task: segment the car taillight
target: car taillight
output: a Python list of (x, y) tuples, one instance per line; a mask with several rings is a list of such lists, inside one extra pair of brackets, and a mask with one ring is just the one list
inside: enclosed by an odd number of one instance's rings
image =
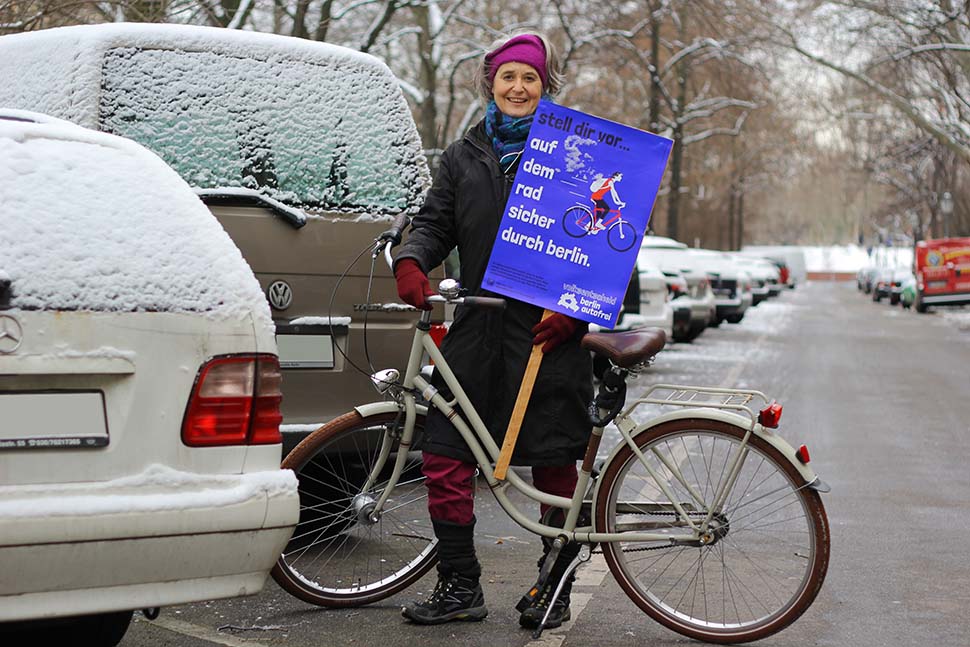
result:
[(278, 359), (274, 354), (221, 356), (211, 359), (200, 370), (193, 387), (182, 426), (182, 440), (186, 445), (198, 447), (250, 444), (273, 444), (281, 442), (279, 427), (282, 417), (280, 412), (281, 394), (281, 376)]
[(679, 297), (688, 294), (685, 286), (675, 283), (669, 283), (668, 286), (668, 292), (671, 299), (675, 299)]

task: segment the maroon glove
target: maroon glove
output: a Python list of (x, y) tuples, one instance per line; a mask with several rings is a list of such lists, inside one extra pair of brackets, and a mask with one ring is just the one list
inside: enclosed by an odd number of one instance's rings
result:
[(406, 303), (422, 310), (430, 310), (434, 307), (428, 302), (425, 297), (435, 294), (431, 288), (427, 277), (415, 260), (411, 258), (406, 258), (397, 262), (395, 266), (395, 275), (399, 296)]
[(544, 344), (542, 348), (542, 353), (549, 353), (573, 335), (581, 322), (575, 319), (560, 313), (554, 313), (533, 327), (532, 332), (535, 336), (533, 341), (534, 345)]

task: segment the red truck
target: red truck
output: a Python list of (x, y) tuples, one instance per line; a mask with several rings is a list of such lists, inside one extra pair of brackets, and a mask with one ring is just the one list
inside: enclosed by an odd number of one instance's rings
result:
[(917, 284), (915, 307), (918, 312), (925, 312), (929, 306), (970, 304), (970, 237), (925, 240), (917, 242), (915, 254), (914, 268)]

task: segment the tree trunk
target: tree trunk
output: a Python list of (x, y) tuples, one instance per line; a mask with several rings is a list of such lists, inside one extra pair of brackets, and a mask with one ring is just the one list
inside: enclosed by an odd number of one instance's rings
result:
[(426, 151), (438, 149), (437, 112), (436, 102), (437, 72), (436, 63), (433, 57), (433, 48), (434, 44), (431, 37), (431, 27), (428, 6), (424, 4), (413, 7), (417, 24), (420, 29), (418, 40), (420, 67), (419, 76), (424, 97), (418, 106), (417, 124), (423, 145)]
[(650, 67), (649, 71), (651, 80), (648, 108), (648, 128), (651, 132), (658, 133), (661, 127), (659, 118), (661, 91), (659, 75), (660, 63), (660, 38), (661, 22), (658, 11), (653, 2), (649, 2), (647, 7), (651, 14), (650, 19), (650, 32), (651, 44), (649, 62)]

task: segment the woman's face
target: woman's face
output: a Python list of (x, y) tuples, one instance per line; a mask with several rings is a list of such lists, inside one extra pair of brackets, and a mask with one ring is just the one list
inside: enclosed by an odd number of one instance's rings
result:
[(534, 113), (542, 94), (542, 82), (538, 73), (532, 66), (517, 62), (509, 62), (501, 65), (495, 75), (492, 86), (493, 97), (499, 110), (505, 115), (516, 118), (528, 116)]

